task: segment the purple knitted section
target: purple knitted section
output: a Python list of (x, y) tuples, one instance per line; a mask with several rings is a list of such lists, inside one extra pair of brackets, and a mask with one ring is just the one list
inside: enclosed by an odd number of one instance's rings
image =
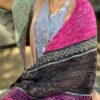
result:
[(7, 94), (5, 94), (5, 96), (0, 100), (35, 100), (33, 98), (29, 97), (26, 93), (21, 91), (21, 90), (17, 88), (14, 88), (12, 89), (7, 92)]
[[(35, 100), (35, 99), (30, 97), (26, 94), (23, 92), (19, 90), (21, 89), (14, 88), (9, 91), (8, 92), (1, 100)], [(54, 95), (49, 97), (38, 99), (39, 100), (92, 100), (92, 97), (90, 96), (76, 96), (68, 94), (61, 94), (57, 95)]]
[(59, 31), (49, 43), (47, 48), (46, 51), (51, 51), (63, 48), (68, 46), (73, 45), (77, 43), (79, 43), (83, 41), (93, 37), (96, 36), (97, 30), (96, 24), (96, 20), (95, 15), (93, 9), (91, 5), (88, 1), (89, 0), (76, 0), (76, 6), (71, 16), (68, 20), (68, 21), (65, 22), (63, 26)]

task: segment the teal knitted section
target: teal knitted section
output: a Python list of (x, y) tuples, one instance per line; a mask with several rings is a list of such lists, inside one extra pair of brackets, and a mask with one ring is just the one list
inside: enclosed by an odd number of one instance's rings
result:
[(13, 5), (13, 9), (12, 7), (13, 11), (12, 9), (14, 22), (15, 34), (17, 45), (19, 47), (21, 47), (22, 43), (22, 35), (25, 34), (26, 36), (27, 25), (28, 27), (29, 16), (32, 5), (35, 0), (15, 0)]

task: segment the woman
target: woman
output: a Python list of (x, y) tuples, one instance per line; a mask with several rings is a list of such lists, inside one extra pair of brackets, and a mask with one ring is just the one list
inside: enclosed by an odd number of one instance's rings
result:
[(32, 67), (23, 73), (18, 79), (11, 87), (9, 91), (6, 94), (1, 100), (93, 100), (94, 95), (93, 90), (95, 81), (96, 63), (96, 32), (97, 34), (96, 27), (96, 21), (94, 13), (92, 8), (88, 0), (35, 0), (33, 8), (34, 12), (32, 20), (30, 35), (30, 44), (31, 48), (32, 62), (35, 63)]

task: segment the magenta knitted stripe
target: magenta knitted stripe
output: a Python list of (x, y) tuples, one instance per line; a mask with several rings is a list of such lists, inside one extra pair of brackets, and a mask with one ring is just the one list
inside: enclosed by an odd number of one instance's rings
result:
[(46, 47), (46, 52), (49, 51), (51, 51), (63, 48), (69, 46), (73, 45), (77, 43), (79, 43), (85, 40), (87, 40), (95, 36), (96, 36), (97, 30), (96, 24), (96, 20), (95, 15), (93, 9), (91, 5), (88, 1), (89, 0), (76, 0), (76, 7), (75, 7), (73, 12), (71, 16), (68, 20), (68, 21), (65, 22), (63, 26), (59, 31), (53, 38), (49, 43), (47, 49)]

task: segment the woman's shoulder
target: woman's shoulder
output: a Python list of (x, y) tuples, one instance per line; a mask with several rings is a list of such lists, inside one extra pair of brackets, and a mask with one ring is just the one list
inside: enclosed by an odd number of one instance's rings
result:
[(42, 5), (45, 1), (46, 0), (34, 0), (33, 7), (33, 11), (37, 13), (38, 13), (39, 9), (41, 9)]

